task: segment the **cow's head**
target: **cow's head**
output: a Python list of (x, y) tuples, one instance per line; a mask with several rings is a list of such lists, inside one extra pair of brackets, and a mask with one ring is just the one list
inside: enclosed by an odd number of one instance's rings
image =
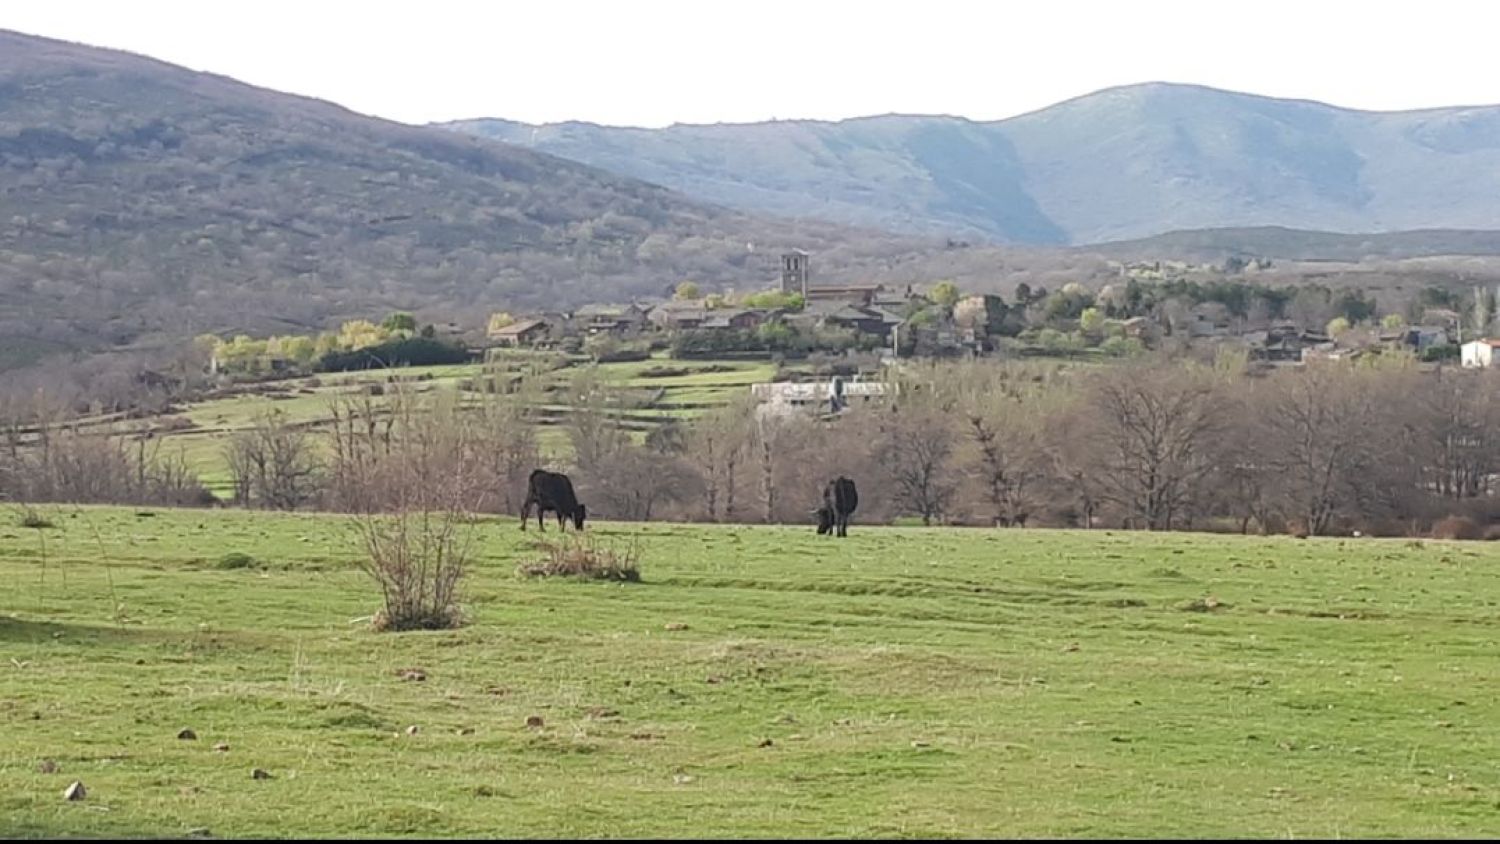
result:
[(818, 523), (817, 534), (823, 535), (831, 532), (834, 526), (833, 509), (827, 506), (823, 506), (814, 511), (817, 517)]
[(576, 508), (573, 515), (573, 522), (576, 530), (583, 530), (586, 515), (586, 509), (584, 505), (579, 503)]

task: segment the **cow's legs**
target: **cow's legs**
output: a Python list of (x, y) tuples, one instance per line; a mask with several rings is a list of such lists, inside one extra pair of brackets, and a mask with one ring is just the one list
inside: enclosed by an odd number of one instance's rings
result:
[(533, 499), (529, 496), (523, 504), (523, 508), (521, 516), (521, 521), (520, 526), (522, 531), (526, 530), (527, 523), (533, 503)]

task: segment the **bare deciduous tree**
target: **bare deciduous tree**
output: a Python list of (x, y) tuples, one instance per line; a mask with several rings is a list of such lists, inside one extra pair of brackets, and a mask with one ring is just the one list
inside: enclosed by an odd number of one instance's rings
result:
[(1107, 497), (1123, 508), (1128, 518), (1151, 530), (1168, 530), (1187, 507), (1204, 476), (1212, 467), (1206, 445), (1220, 424), (1214, 388), (1205, 378), (1185, 372), (1133, 366), (1098, 376), (1085, 412), (1091, 412), (1103, 450), (1099, 479)]
[(686, 442), (685, 456), (702, 480), (706, 518), (711, 521), (732, 521), (736, 515), (736, 489), (740, 467), (745, 460), (753, 434), (751, 420), (754, 409), (748, 402), (740, 401), (696, 419), (690, 427)]
[(925, 526), (946, 514), (957, 487), (957, 479), (948, 464), (957, 438), (950, 416), (936, 408), (906, 403), (882, 419), (881, 455), (891, 479), (893, 503), (900, 509), (920, 515)]
[(1024, 526), (1035, 504), (1039, 486), (1044, 477), (1040, 448), (1032, 421), (1024, 416), (1019, 402), (1007, 398), (989, 399), (968, 410), (965, 431), (971, 452), (965, 462), (997, 524)]
[(1370, 375), (1333, 364), (1315, 365), (1302, 372), (1286, 373), (1274, 379), (1269, 398), (1260, 409), (1260, 423), (1267, 435), (1267, 457), (1276, 470), (1276, 495), (1291, 518), (1311, 535), (1326, 533), (1338, 513), (1351, 508), (1358, 499), (1360, 481), (1381, 458), (1376, 421), (1382, 415)]
[(284, 414), (277, 410), (260, 415), (250, 429), (236, 433), (225, 447), (225, 454), (235, 491), (237, 503), (279, 510), (294, 510), (311, 501), (318, 489), (317, 477), (320, 467), (313, 453), (313, 444), (306, 432), (288, 422)]

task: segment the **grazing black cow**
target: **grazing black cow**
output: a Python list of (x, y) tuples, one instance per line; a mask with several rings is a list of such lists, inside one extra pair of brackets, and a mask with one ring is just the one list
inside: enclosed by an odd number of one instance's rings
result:
[(847, 536), (847, 528), (850, 517), (857, 507), (858, 497), (854, 482), (846, 477), (842, 476), (828, 483), (823, 492), (824, 504), (815, 511), (818, 518), (818, 535), (833, 533), (838, 536)]
[(560, 530), (565, 530), (566, 524), (565, 519), (570, 519), (578, 531), (583, 529), (586, 513), (586, 507), (578, 502), (571, 481), (567, 475), (536, 468), (531, 474), (528, 483), (528, 491), (521, 516), (521, 527), (524, 531), (532, 507), (536, 506), (539, 529), (544, 531), (543, 514), (548, 511), (554, 511), (557, 515)]

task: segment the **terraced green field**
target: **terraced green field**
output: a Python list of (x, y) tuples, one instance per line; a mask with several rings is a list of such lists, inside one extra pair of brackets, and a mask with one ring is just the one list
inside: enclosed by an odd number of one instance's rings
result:
[[(368, 628), (379, 597), (359, 570), (352, 526), (336, 516), (49, 507), (53, 528), (31, 530), (0, 510), (0, 833), (12, 836), (229, 836), (948, 837), (1490, 837), (1500, 833), (1500, 662), (1497, 655), (1500, 546), (1469, 543), (858, 527), (842, 541), (803, 528), (601, 524), (592, 529), (603, 541), (640, 543), (643, 583), (521, 579), (515, 568), (539, 553), (510, 517), (485, 523), (467, 592), (468, 627), (450, 632), (380, 634)], [(73, 779), (89, 789), (81, 802), (61, 797)], [(243, 568), (222, 568), (232, 551), (254, 560)]]
[[(182, 455), (209, 488), (223, 497), (230, 496), (230, 479), (223, 451), (229, 437), (252, 426), (263, 413), (273, 409), (281, 412), (289, 422), (316, 430), (330, 423), (331, 403), (342, 397), (360, 394), (397, 376), (417, 391), (462, 390), (466, 382), (485, 377), (487, 370), (482, 364), (402, 368), (398, 370), (340, 373), (247, 386), (235, 394), (189, 405), (166, 417), (137, 422), (154, 431), (163, 455)], [(627, 426), (641, 439), (654, 426), (673, 418), (689, 418), (724, 404), (756, 383), (770, 380), (775, 370), (771, 363), (732, 361), (677, 361), (660, 356), (647, 361), (598, 365), (594, 370), (605, 383), (643, 404), (623, 412)], [(567, 459), (569, 447), (565, 435), (557, 426), (571, 408), (565, 404), (552, 404), (539, 433), (540, 446), (557, 459)], [(560, 386), (584, 366), (566, 368), (549, 374), (542, 384)], [(689, 370), (682, 375), (652, 376), (649, 372), (665, 368)], [(112, 417), (94, 421), (97, 429), (113, 424)], [(477, 400), (479, 393), (463, 391), (470, 400)]]

